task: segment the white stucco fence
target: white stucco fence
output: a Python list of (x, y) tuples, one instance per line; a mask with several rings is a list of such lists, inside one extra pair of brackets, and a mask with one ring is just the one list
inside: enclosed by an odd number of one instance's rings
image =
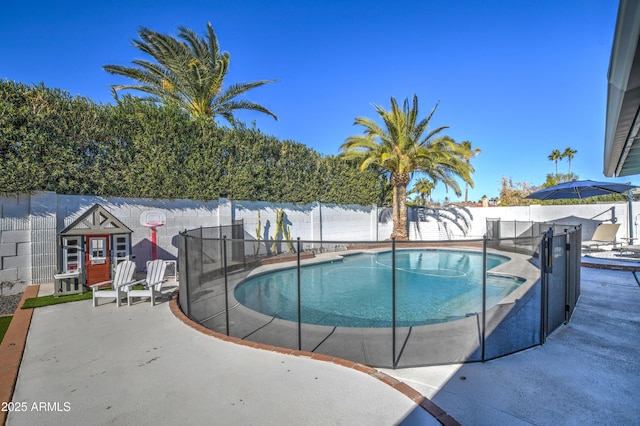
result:
[[(141, 223), (141, 216), (147, 211), (161, 211), (166, 217), (166, 223), (157, 229), (158, 258), (175, 259), (178, 252), (178, 233), (187, 229), (231, 224), (235, 220), (243, 220), (245, 238), (255, 238), (260, 219), (260, 240), (275, 238), (277, 210), (284, 209), (285, 223), (289, 227), (292, 239), (323, 241), (374, 241), (388, 239), (392, 229), (390, 210), (374, 206), (321, 204), (317, 203), (304, 204), (237, 201), (222, 199), (212, 201), (105, 198), (93, 196), (59, 195), (50, 191), (0, 197), (0, 282), (17, 283), (12, 289), (4, 288), (7, 293), (22, 291), (25, 285), (51, 282), (59, 267), (60, 251), (58, 233), (94, 205), (98, 203), (132, 230), (131, 238), (132, 252), (138, 267), (142, 268), (151, 257), (150, 229)], [(438, 209), (409, 209), (408, 224), (410, 240), (443, 240), (465, 238), (480, 238), (486, 233), (486, 220), (498, 218), (502, 221), (547, 222), (583, 225), (583, 239), (589, 239), (598, 223), (615, 221), (621, 224), (617, 237), (622, 241), (630, 235), (627, 203), (558, 206), (442, 208)], [(638, 235), (638, 217), (640, 213), (640, 203), (634, 203), (633, 211), (638, 213), (631, 220), (633, 235)]]

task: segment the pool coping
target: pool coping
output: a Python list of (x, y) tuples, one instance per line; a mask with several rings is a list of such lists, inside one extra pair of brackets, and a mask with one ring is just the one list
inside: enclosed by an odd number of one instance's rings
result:
[(448, 426), (461, 425), (457, 421), (429, 399), (407, 384), (373, 368), (357, 362), (333, 356), (306, 351), (287, 348), (244, 340), (211, 330), (187, 317), (180, 308), (178, 301), (178, 294), (177, 290), (171, 295), (170, 308), (175, 317), (188, 326), (201, 333), (223, 341), (253, 348), (293, 356), (302, 357), (324, 362), (328, 362), (358, 371), (365, 374), (390, 386), (413, 401), (443, 425)]
[[(492, 248), (487, 248), (487, 253), (506, 258), (506, 262), (498, 265), (487, 271), (490, 275), (523, 279), (522, 285), (503, 298), (498, 304), (513, 302), (522, 296), (539, 278), (539, 268), (530, 264), (529, 258), (525, 254)], [(386, 247), (381, 247), (364, 249), (356, 248), (338, 252), (324, 253), (311, 257), (301, 258), (300, 267), (309, 266), (340, 261), (347, 257), (362, 254), (378, 254), (392, 251)], [(249, 279), (279, 271), (297, 268), (296, 260), (288, 258), (278, 261), (269, 262), (253, 268), (241, 281), (234, 284), (229, 290), (232, 295), (237, 286)], [(475, 253), (481, 252), (482, 248), (463, 244), (450, 244), (446, 246), (434, 246), (402, 247), (399, 251), (425, 250), (460, 251), (467, 251)], [(239, 303), (236, 299), (233, 303)]]
[[(296, 321), (270, 316), (248, 307), (238, 301), (235, 297), (234, 290), (248, 279), (279, 271), (296, 269), (296, 261), (284, 261), (256, 267), (239, 280), (230, 279), (227, 295), (230, 311), (235, 312), (235, 321), (242, 324), (253, 324), (254, 326), (234, 332), (234, 336), (273, 346), (279, 345), (283, 347), (294, 348), (293, 344), (268, 338), (252, 337), (257, 331), (259, 335), (266, 330), (276, 329), (282, 331), (283, 335), (294, 336)], [(487, 325), (496, 319), (500, 320), (509, 314), (510, 308), (528, 298), (528, 294), (540, 280), (540, 272), (530, 261), (528, 256), (502, 250), (489, 249), (489, 253), (505, 258), (506, 262), (491, 269), (489, 273), (501, 276), (513, 277), (525, 280), (520, 286), (489, 308), (487, 308)], [(377, 336), (391, 335), (391, 327), (349, 327), (315, 324), (305, 324), (307, 336), (315, 343), (305, 349), (315, 353), (319, 346), (325, 344), (331, 336), (331, 341), (351, 341), (359, 338), (359, 333), (365, 330), (368, 335)], [(461, 327), (468, 331), (476, 331), (478, 318), (476, 314), (441, 322), (410, 326), (399, 326), (397, 330), (419, 338), (430, 334), (434, 339), (443, 334), (443, 330), (451, 328), (457, 329)], [(384, 248), (375, 250), (353, 250), (346, 252), (325, 253), (314, 258), (301, 262), (301, 267), (339, 261), (346, 257), (362, 254), (376, 254), (389, 251)], [(377, 357), (369, 358), (364, 350), (364, 357), (346, 355), (347, 359), (376, 368), (391, 368), (391, 365)], [(470, 346), (460, 353), (456, 353), (454, 357), (447, 356), (437, 363), (448, 364), (458, 362), (465, 362), (479, 347)], [(197, 318), (196, 322), (226, 336), (229, 330), (209, 324), (208, 320), (226, 312), (222, 310), (206, 318)], [(477, 247), (457, 246), (447, 247), (446, 251), (478, 252)], [(409, 356), (409, 361), (400, 367), (405, 368), (422, 366), (423, 362), (417, 362)], [(342, 351), (327, 351), (339, 357), (346, 356)], [(462, 333), (458, 330), (448, 336), (458, 336)], [(403, 250), (421, 250), (422, 248), (411, 247)], [(430, 247), (426, 250), (434, 250), (439, 248)], [(369, 353), (379, 353), (378, 349)], [(379, 345), (373, 345), (379, 349)]]

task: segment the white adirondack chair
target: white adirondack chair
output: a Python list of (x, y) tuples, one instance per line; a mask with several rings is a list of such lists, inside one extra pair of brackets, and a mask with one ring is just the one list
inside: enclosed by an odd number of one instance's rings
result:
[[(127, 299), (128, 305), (131, 305), (132, 298), (136, 297), (141, 298), (150, 298), (153, 307), (155, 304), (155, 300), (157, 296), (162, 296), (161, 289), (162, 286), (165, 281), (166, 264), (164, 260), (158, 259), (153, 261), (147, 262), (147, 274), (145, 279), (128, 284)], [(140, 290), (130, 288), (137, 284), (143, 284), (145, 288)]]
[[(112, 280), (98, 283), (91, 285), (93, 292), (93, 306), (96, 307), (98, 298), (115, 298), (117, 307), (120, 307), (121, 301), (126, 295), (126, 285), (134, 281), (134, 276), (136, 267), (134, 262), (128, 260), (122, 262), (117, 265)], [(111, 288), (108, 290), (99, 290), (99, 287), (105, 284), (111, 284)]]

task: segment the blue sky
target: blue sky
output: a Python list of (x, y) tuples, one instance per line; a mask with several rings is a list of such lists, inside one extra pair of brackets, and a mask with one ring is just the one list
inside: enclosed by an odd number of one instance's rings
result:
[[(483, 152), (474, 160), (476, 187), (470, 191), (470, 200), (498, 196), (502, 176), (537, 185), (556, 168), (547, 158), (553, 149), (576, 148), (571, 170), (583, 179), (604, 180), (603, 161), (607, 75), (618, 4), (616, 0), (578, 0), (342, 1), (249, 0), (227, 1), (116, 1), (105, 2), (79, 1), (5, 3), (0, 18), (0, 78), (61, 89), (105, 104), (112, 101), (109, 86), (127, 81), (102, 70), (104, 64), (130, 65), (131, 60), (146, 57), (130, 45), (141, 26), (176, 36), (178, 26), (187, 26), (204, 36), (207, 21), (212, 23), (222, 49), (232, 55), (227, 83), (274, 79), (278, 82), (252, 90), (246, 97), (266, 106), (279, 116), (279, 120), (248, 111), (237, 117), (278, 138), (298, 141), (324, 154), (336, 154), (347, 136), (362, 133), (353, 123), (355, 116), (375, 117), (374, 103), (388, 107), (391, 95), (400, 100), (418, 94), (423, 118), (439, 100), (431, 125), (451, 127), (444, 132), (459, 141), (468, 140)], [(434, 192), (434, 199), (460, 200), (440, 186)], [(559, 163), (559, 171), (567, 173), (567, 160)]]

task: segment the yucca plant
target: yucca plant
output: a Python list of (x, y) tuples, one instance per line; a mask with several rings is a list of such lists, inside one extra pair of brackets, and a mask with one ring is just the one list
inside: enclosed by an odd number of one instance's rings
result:
[(290, 227), (285, 225), (285, 213), (283, 209), (278, 209), (280, 210), (276, 210), (276, 226), (274, 240), (272, 246), (272, 252), (277, 254), (278, 244), (278, 238), (283, 239), (287, 241), (287, 245), (290, 253), (294, 253), (295, 251), (291, 241), (291, 236)]
[(256, 245), (254, 249), (254, 258), (255, 256), (256, 258), (259, 253), (260, 249), (260, 243), (261, 235), (260, 237), (261, 229), (261, 221), (260, 212), (258, 209), (258, 221), (256, 231), (256, 241), (257, 241)]

